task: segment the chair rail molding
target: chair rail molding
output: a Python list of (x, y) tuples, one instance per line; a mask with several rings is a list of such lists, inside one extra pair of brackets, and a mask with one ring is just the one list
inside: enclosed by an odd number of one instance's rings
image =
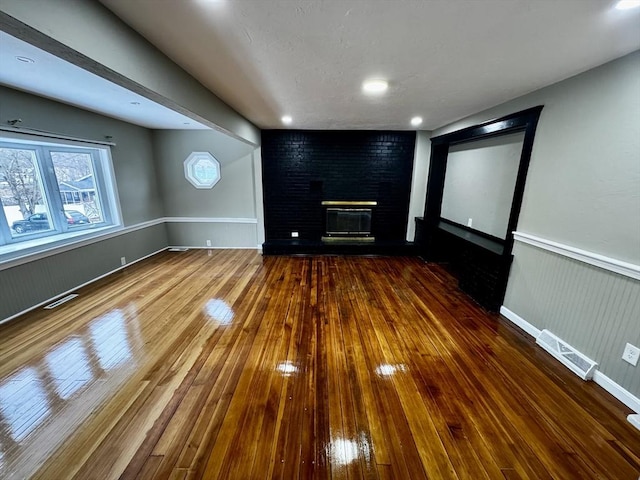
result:
[(517, 231), (513, 233), (515, 241), (523, 243), (570, 258), (625, 276), (638, 280), (640, 280), (640, 265), (636, 265), (592, 252), (580, 249), (574, 247), (526, 233)]

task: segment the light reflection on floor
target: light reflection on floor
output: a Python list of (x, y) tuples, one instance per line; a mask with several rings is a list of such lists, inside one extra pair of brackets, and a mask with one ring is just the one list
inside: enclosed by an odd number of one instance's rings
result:
[(282, 362), (277, 365), (276, 369), (280, 372), (286, 377), (298, 372), (298, 367), (295, 365), (290, 361), (284, 361), (286, 362)]
[(340, 465), (347, 465), (359, 458), (358, 446), (356, 441), (342, 438), (336, 438), (331, 440), (330, 451), (330, 457), (332, 463)]
[(403, 364), (381, 364), (375, 369), (376, 375), (383, 377), (388, 377), (392, 376), (398, 372), (405, 372), (407, 367)]
[(220, 299), (210, 299), (206, 304), (204, 308), (205, 312), (211, 319), (216, 321), (222, 325), (228, 325), (232, 323), (234, 317), (234, 313), (231, 307), (224, 301)]
[[(66, 427), (67, 418), (72, 417), (81, 422), (106, 399), (113, 395), (127, 379), (136, 363), (131, 346), (133, 340), (138, 346), (137, 355), (143, 355), (136, 309), (134, 305), (129, 305), (122, 309), (117, 309), (107, 312), (52, 346), (50, 350), (0, 381), (0, 478), (27, 478), (31, 476), (47, 455), (60, 445), (71, 432)], [(11, 464), (16, 458), (29, 459), (18, 466)], [(47, 451), (42, 451), (43, 440), (47, 446)]]

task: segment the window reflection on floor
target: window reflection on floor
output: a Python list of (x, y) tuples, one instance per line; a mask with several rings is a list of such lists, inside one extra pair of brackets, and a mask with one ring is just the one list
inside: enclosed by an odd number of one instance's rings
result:
[(50, 413), (49, 402), (35, 368), (25, 368), (5, 380), (0, 386), (0, 410), (3, 418), (10, 428), (10, 435), (15, 442), (20, 442), (39, 425)]
[(52, 376), (58, 396), (62, 399), (66, 400), (88, 383), (93, 378), (83, 344), (77, 337), (63, 343), (46, 355), (46, 361)]
[(120, 391), (122, 385), (129, 378), (135, 364), (132, 344), (138, 357), (144, 355), (144, 344), (142, 340), (135, 304), (130, 304), (100, 316), (80, 327), (69, 336), (52, 345), (49, 351), (31, 359), (28, 365), (0, 380), (0, 478), (29, 478), (55, 448), (66, 440), (71, 431), (64, 427), (68, 424), (78, 425), (116, 391)]
[(126, 328), (124, 315), (121, 309), (116, 309), (105, 314), (94, 321), (90, 326), (91, 335), (101, 368), (105, 370), (109, 370), (122, 364), (131, 358), (131, 351)]

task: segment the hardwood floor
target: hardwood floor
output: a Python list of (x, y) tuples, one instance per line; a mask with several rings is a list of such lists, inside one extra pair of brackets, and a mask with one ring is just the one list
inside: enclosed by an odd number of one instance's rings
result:
[(0, 478), (83, 479), (135, 478), (208, 479), (312, 478), (431, 479), (637, 479), (640, 474), (640, 433), (624, 420), (629, 411), (593, 383), (582, 382), (501, 317), (486, 313), (455, 290), (452, 278), (440, 267), (409, 258), (319, 257), (262, 257), (252, 251), (213, 251), (165, 252), (79, 291), (80, 297), (54, 310), (38, 310), (0, 328)]

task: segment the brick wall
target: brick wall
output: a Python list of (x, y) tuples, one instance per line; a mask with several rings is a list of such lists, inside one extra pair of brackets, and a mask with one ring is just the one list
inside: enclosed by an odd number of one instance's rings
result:
[(408, 213), (415, 142), (415, 132), (355, 131), (311, 131), (263, 130), (262, 135), (262, 154), (266, 240), (291, 239), (291, 231), (298, 231), (300, 239), (319, 240), (324, 232), (323, 210), (321, 200), (376, 200), (378, 204), (373, 213), (372, 233), (380, 240), (401, 241), (405, 238)]

